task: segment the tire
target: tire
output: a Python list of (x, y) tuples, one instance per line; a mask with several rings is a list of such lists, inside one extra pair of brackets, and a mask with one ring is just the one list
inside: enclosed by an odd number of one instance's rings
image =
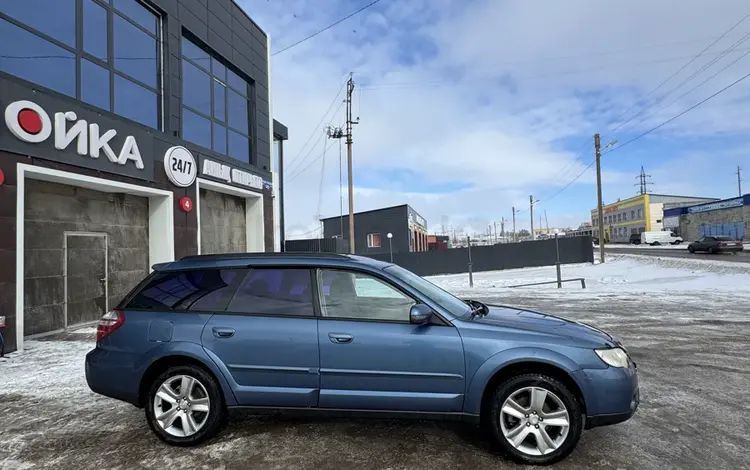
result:
[(660, 242), (656, 241), (652, 243), (651, 242), (651, 246), (660, 246)]
[[(494, 440), (505, 454), (518, 463), (537, 465), (548, 465), (563, 460), (574, 450), (581, 436), (583, 429), (582, 407), (576, 398), (561, 382), (542, 374), (531, 373), (513, 377), (498, 386), (493, 396), (491, 404), (486, 410), (485, 422), (489, 425)], [(551, 411), (567, 412), (567, 416), (554, 418), (547, 416), (548, 420), (554, 419), (558, 422), (567, 421), (567, 432), (563, 426), (551, 426), (542, 424), (546, 414), (549, 415)], [(535, 414), (529, 405), (533, 393), (540, 397), (539, 391), (546, 392), (542, 408), (535, 407), (543, 411)], [(546, 444), (540, 449), (536, 439), (541, 431), (547, 436), (553, 445)], [(515, 430), (520, 430), (515, 437), (526, 436), (516, 446), (509, 441)], [(516, 403), (516, 407), (507, 405), (511, 399)]]
[[(202, 368), (191, 365), (184, 365), (170, 368), (158, 376), (150, 386), (145, 409), (147, 421), (152, 431), (163, 441), (171, 445), (185, 447), (198, 445), (212, 438), (219, 432), (226, 422), (227, 413), (222, 391), (215, 379)], [(182, 426), (188, 425), (188, 413), (177, 411), (177, 416), (171, 417), (173, 423), (165, 428), (157, 417), (168, 413), (176, 407), (185, 405), (195, 407), (189, 413), (196, 431), (189, 430), (187, 437)], [(184, 384), (190, 385), (192, 378), (190, 401), (180, 401)]]
[(689, 253), (694, 254), (695, 252), (695, 251), (694, 247), (690, 246), (688, 246), (688, 249)]
[(712, 246), (708, 248), (708, 253), (711, 254), (716, 254), (717, 252), (716, 248)]

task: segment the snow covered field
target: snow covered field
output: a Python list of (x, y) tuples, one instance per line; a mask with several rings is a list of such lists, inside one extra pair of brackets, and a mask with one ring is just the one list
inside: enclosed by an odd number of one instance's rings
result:
[[(438, 276), (430, 279), (461, 296), (541, 310), (592, 323), (615, 334), (628, 347), (639, 367), (643, 401), (637, 414), (627, 423), (586, 432), (577, 450), (556, 468), (668, 469), (745, 468), (748, 439), (741, 416), (749, 414), (750, 340), (750, 265), (718, 261), (619, 255), (610, 255), (604, 265), (563, 265), (563, 278), (586, 277), (587, 290), (572, 282), (557, 290), (556, 285), (513, 288), (507, 286), (555, 279), (555, 267), (475, 273), (475, 288), (468, 288), (468, 275)], [(443, 423), (309, 419), (234, 416), (228, 428), (208, 445), (189, 449), (166, 447), (147, 428), (142, 409), (92, 394), (85, 383), (83, 359), (93, 346), (94, 330), (89, 328), (46, 340), (27, 341), (27, 350), (0, 362), (0, 469), (52, 468), (57, 469), (213, 468), (296, 469), (314, 468), (433, 469), (519, 469), (496, 454), (487, 439), (474, 427)]]

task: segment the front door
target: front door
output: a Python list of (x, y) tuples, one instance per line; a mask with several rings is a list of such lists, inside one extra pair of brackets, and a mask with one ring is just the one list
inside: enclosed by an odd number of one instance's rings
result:
[(64, 232), (64, 328), (83, 323), (97, 321), (105, 314), (108, 308), (107, 253), (107, 235), (103, 233), (77, 232)]
[(465, 385), (464, 375), (465, 371), (462, 341), (454, 326), (431, 325), (413, 325), (409, 323), (409, 309), (417, 301), (386, 281), (367, 274), (338, 270), (320, 270), (318, 274), (319, 296), (321, 300), (321, 315), (319, 323), (320, 363), (321, 382), (319, 406), (323, 408), (439, 412), (459, 412), (462, 408)]
[(203, 330), (202, 339), (203, 346), (217, 357), (229, 375), (235, 395), (240, 405), (282, 407), (317, 407), (319, 384), (319, 359), (317, 333), (317, 320), (314, 314), (311, 271), (307, 269), (252, 269), (241, 284), (224, 312), (213, 315)]

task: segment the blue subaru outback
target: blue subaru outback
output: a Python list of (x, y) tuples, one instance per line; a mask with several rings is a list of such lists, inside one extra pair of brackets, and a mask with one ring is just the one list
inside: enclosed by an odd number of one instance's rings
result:
[(259, 413), (286, 412), (462, 420), (484, 425), (498, 446), (518, 462), (544, 465), (563, 459), (574, 449), (584, 429), (622, 422), (632, 417), (640, 401), (636, 366), (618, 340), (595, 328), (547, 314), (459, 299), (400, 266), (361, 257), (335, 254), (274, 254), (191, 255), (178, 261), (161, 264), (99, 322), (96, 347), (86, 357), (86, 378), (92, 391), (145, 408), (148, 425), (159, 438), (172, 445), (187, 446), (202, 443), (219, 432), (231, 408), (245, 408)]

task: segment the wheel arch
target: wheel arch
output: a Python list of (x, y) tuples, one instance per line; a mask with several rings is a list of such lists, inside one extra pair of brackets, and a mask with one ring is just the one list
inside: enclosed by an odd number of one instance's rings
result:
[(581, 406), (581, 410), (584, 415), (587, 413), (585, 398), (581, 388), (571, 374), (564, 368), (559, 365), (548, 362), (533, 360), (522, 360), (507, 364), (498, 369), (491, 375), (482, 392), (480, 407), (480, 416), (484, 416), (487, 409), (490, 405), (495, 389), (503, 382), (512, 377), (524, 374), (535, 373), (545, 375), (558, 381), (565, 385), (576, 398)]
[(172, 367), (188, 365), (198, 367), (211, 376), (217, 383), (222, 391), (226, 404), (231, 406), (236, 404), (234, 396), (228, 384), (221, 373), (205, 361), (191, 355), (176, 352), (172, 354), (166, 355), (158, 358), (149, 364), (143, 374), (139, 385), (138, 394), (138, 406), (141, 407), (145, 406), (148, 389), (152, 382), (162, 373)]

